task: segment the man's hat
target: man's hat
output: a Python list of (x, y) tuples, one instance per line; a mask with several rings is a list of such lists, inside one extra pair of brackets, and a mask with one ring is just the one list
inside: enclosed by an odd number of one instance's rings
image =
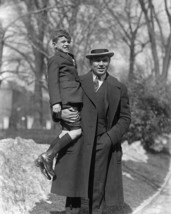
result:
[(109, 52), (109, 50), (107, 49), (93, 49), (93, 51), (92, 49), (90, 53), (86, 55), (86, 58), (91, 59), (89, 58), (100, 56), (107, 56), (111, 57), (115, 54), (113, 52)]

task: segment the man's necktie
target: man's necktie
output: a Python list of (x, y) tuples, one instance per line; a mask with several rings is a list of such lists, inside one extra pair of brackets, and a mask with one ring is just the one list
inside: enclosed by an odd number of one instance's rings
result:
[(72, 59), (74, 66), (75, 67), (76, 67), (76, 63), (74, 59), (72, 57)]
[(99, 88), (99, 82), (97, 76), (94, 80), (94, 91), (97, 92)]

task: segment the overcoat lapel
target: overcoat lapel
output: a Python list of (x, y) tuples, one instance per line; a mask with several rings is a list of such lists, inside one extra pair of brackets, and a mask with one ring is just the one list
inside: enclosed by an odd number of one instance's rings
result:
[(119, 103), (121, 90), (119, 82), (113, 77), (111, 77), (111, 76), (107, 74), (107, 79), (106, 77), (107, 85), (107, 115), (108, 127), (111, 127), (112, 125), (112, 123), (114, 119), (114, 117), (116, 113), (117, 108)]
[(87, 95), (94, 105), (96, 105), (95, 98), (94, 90), (93, 79), (91, 71), (85, 75), (84, 78), (81, 79), (81, 82), (82, 88), (84, 91), (86, 95)]
[(109, 107), (108, 95), (108, 91), (107, 80), (106, 81), (106, 87), (104, 100), (105, 106), (106, 118), (107, 118)]

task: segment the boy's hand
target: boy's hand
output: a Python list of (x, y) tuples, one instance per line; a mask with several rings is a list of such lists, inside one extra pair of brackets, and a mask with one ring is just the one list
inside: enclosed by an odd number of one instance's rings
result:
[(54, 104), (52, 107), (52, 111), (56, 113), (59, 113), (61, 110), (61, 105), (59, 104)]

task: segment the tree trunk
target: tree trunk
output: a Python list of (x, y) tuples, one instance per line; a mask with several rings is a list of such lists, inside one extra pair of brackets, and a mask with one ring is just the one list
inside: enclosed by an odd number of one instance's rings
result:
[(129, 81), (133, 81), (131, 80), (135, 79), (134, 71), (135, 59), (135, 41), (134, 36), (132, 40), (131, 39), (130, 52), (129, 66), (129, 70), (128, 77)]
[[(4, 32), (3, 27), (1, 21), (0, 24), (0, 75), (1, 77), (1, 74), (2, 70), (1, 72), (2, 65), (2, 57), (3, 53), (4, 41)], [(0, 77), (0, 85), (1, 85), (1, 81), (2, 81)]]
[(165, 55), (163, 61), (163, 65), (161, 77), (166, 84), (167, 81), (168, 73), (170, 65), (171, 57), (171, 35), (170, 33), (166, 46), (166, 50)]
[(149, 2), (149, 9), (150, 15), (147, 14), (149, 14), (147, 9), (146, 9), (144, 0), (139, 0), (139, 2), (141, 6), (142, 10), (144, 14), (147, 26), (149, 37), (151, 45), (152, 56), (153, 58), (154, 69), (156, 77), (158, 77), (160, 75), (160, 71), (159, 60), (157, 52), (157, 47), (155, 35), (154, 23), (153, 16), (153, 12), (154, 8), (151, 0), (147, 1)]
[(39, 129), (43, 127), (43, 105), (42, 88), (42, 82), (43, 66), (44, 60), (43, 62), (44, 56), (36, 50), (35, 51), (35, 71), (36, 69), (35, 78), (34, 95), (34, 120), (33, 127), (31, 128), (35, 128)]
[(37, 10), (39, 10), (35, 19), (35, 23), (31, 21), (31, 16), (29, 17), (30, 19), (30, 23), (27, 23), (28, 35), (28, 36), (31, 35), (32, 47), (35, 59), (35, 81), (34, 94), (35, 92), (34, 99), (34, 119), (33, 128), (42, 128), (43, 126), (43, 110), (42, 106), (43, 102), (42, 87), (42, 78), (44, 66), (44, 55), (43, 51), (44, 49), (43, 44), (44, 38), (47, 22), (47, 11), (45, 8), (47, 7), (48, 1), (44, 0), (40, 0), (42, 1), (32, 3), (31, 8), (29, 4), (28, 6), (28, 10), (32, 10), (33, 8)]

